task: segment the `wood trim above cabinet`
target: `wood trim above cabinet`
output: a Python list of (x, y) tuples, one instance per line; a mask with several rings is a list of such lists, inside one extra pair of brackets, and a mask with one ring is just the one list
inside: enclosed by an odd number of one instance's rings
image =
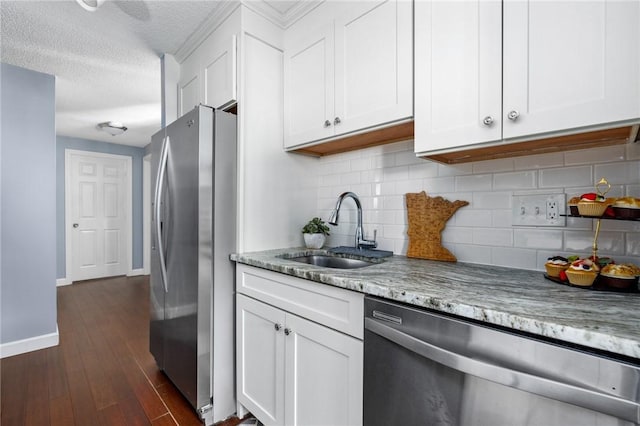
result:
[(530, 155), (584, 149), (614, 145), (637, 141), (639, 125), (628, 126), (573, 134), (519, 142), (503, 143), (496, 145), (480, 147), (474, 147), (450, 152), (419, 155), (420, 158), (434, 161), (445, 164), (457, 164), (470, 162)]
[[(504, 158), (591, 148), (622, 144), (629, 142), (640, 142), (640, 124), (634, 125), (538, 139), (516, 142), (503, 142), (489, 146), (478, 146), (430, 154), (417, 154), (419, 158), (430, 160), (445, 164), (455, 164)], [(413, 120), (357, 134), (348, 135), (309, 146), (299, 147), (288, 151), (291, 152), (319, 157), (408, 140), (414, 139), (414, 121)]]
[(347, 135), (311, 146), (306, 146), (289, 150), (292, 152), (314, 156), (322, 156), (350, 151), (407, 140), (413, 139), (414, 133), (414, 123), (412, 120), (396, 124), (390, 126), (361, 133)]

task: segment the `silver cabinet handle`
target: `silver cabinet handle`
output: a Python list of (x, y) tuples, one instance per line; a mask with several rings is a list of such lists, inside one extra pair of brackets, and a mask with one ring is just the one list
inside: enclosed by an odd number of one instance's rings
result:
[(285, 328), (284, 331), (285, 335), (288, 335), (286, 336), (290, 335), (291, 331), (289, 328)]
[(339, 117), (335, 117), (334, 120), (334, 125), (340, 124), (341, 123), (341, 119)]
[(553, 380), (491, 363), (483, 360), (457, 353), (411, 336), (371, 318), (365, 318), (365, 329), (370, 331), (412, 352), (455, 370), (510, 387), (611, 415), (631, 422), (636, 423), (640, 417), (640, 405), (636, 402), (593, 390), (576, 386), (572, 384)]
[(520, 115), (518, 111), (514, 110), (513, 110), (509, 112), (507, 116), (509, 120), (514, 121), (516, 121)]
[(325, 120), (324, 125), (325, 129), (326, 128), (331, 126), (331, 122), (329, 120)]
[(490, 126), (492, 123), (493, 125), (494, 119), (490, 116), (486, 116), (483, 120), (483, 124), (487, 126)]
[(279, 331), (281, 328), (282, 327), (281, 324), (276, 323), (275, 325), (274, 323), (274, 327), (276, 331)]
[(161, 213), (163, 183), (166, 171), (168, 158), (169, 144), (169, 137), (167, 136), (164, 140), (161, 150), (159, 168), (156, 182), (154, 202), (155, 208), (155, 217), (156, 225), (155, 230), (159, 255), (161, 274), (165, 290), (168, 294), (168, 288), (166, 264), (163, 242), (162, 242)]
[(72, 226), (74, 227), (72, 228), (78, 228), (79, 226), (79, 224), (78, 223), (74, 223)]

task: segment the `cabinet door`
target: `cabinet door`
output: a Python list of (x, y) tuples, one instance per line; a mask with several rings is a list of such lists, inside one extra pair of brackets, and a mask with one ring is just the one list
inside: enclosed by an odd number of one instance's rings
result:
[(285, 361), (283, 328), (285, 323), (285, 313), (280, 310), (242, 295), (237, 295), (236, 316), (236, 348), (237, 398), (240, 403), (267, 425), (284, 425), (284, 365)]
[(335, 93), (335, 117), (331, 117), (335, 124), (335, 134), (341, 134), (384, 124), (413, 116), (413, 37), (412, 2), (405, 0), (386, 0), (382, 1), (346, 2), (336, 14)]
[(501, 71), (502, 5), (500, 1), (479, 1), (416, 1), (415, 6), (415, 54), (416, 68), (415, 83), (416, 87), (415, 114), (415, 152), (450, 148), (484, 142), (501, 140), (502, 75)]
[(208, 53), (202, 62), (204, 86), (204, 103), (215, 108), (223, 108), (236, 102), (236, 37), (235, 35), (215, 45)]
[[(519, 1), (504, 2), (504, 85), (503, 136), (508, 138), (624, 120), (640, 117), (640, 1)], [(505, 117), (510, 113), (519, 116), (513, 121)]]
[(291, 314), (287, 314), (286, 330), (290, 333), (285, 336), (286, 358), (286, 397), (287, 402), (285, 424), (293, 426), (331, 425), (336, 426), (343, 425), (356, 426), (362, 424), (363, 345), (361, 341)]
[(178, 84), (178, 116), (180, 117), (194, 108), (201, 103), (200, 92), (200, 79), (198, 70), (194, 70), (192, 73), (188, 73), (182, 78), (180, 80)]
[(284, 85), (285, 97), (284, 104), (285, 130), (284, 143), (285, 147), (290, 147), (311, 141), (326, 138), (333, 135), (334, 99), (334, 38), (333, 25), (325, 25), (306, 34), (301, 34), (300, 40), (296, 40), (285, 50), (284, 77)]

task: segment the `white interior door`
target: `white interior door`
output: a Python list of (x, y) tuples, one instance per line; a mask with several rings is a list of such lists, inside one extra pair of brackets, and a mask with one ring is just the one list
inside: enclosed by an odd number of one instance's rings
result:
[(129, 244), (131, 240), (130, 221), (129, 217), (131, 212), (129, 191), (131, 179), (131, 157), (126, 157), (67, 150), (66, 155), (66, 205), (67, 247), (67, 277), (72, 281), (91, 279), (109, 276), (122, 275), (128, 273)]

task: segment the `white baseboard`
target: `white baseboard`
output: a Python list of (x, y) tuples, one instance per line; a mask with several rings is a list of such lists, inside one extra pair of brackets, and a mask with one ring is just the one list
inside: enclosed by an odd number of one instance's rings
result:
[(144, 269), (140, 268), (142, 269), (133, 269), (127, 273), (127, 276), (132, 277), (132, 276), (136, 276), (145, 275), (145, 273)]
[(68, 280), (65, 276), (64, 278), (58, 278), (56, 281), (56, 286), (64, 286), (72, 284), (72, 281)]
[(57, 324), (56, 326), (56, 331), (53, 333), (34, 337), (17, 341), (0, 344), (0, 359), (33, 351), (55, 346), (59, 345), (59, 334)]

